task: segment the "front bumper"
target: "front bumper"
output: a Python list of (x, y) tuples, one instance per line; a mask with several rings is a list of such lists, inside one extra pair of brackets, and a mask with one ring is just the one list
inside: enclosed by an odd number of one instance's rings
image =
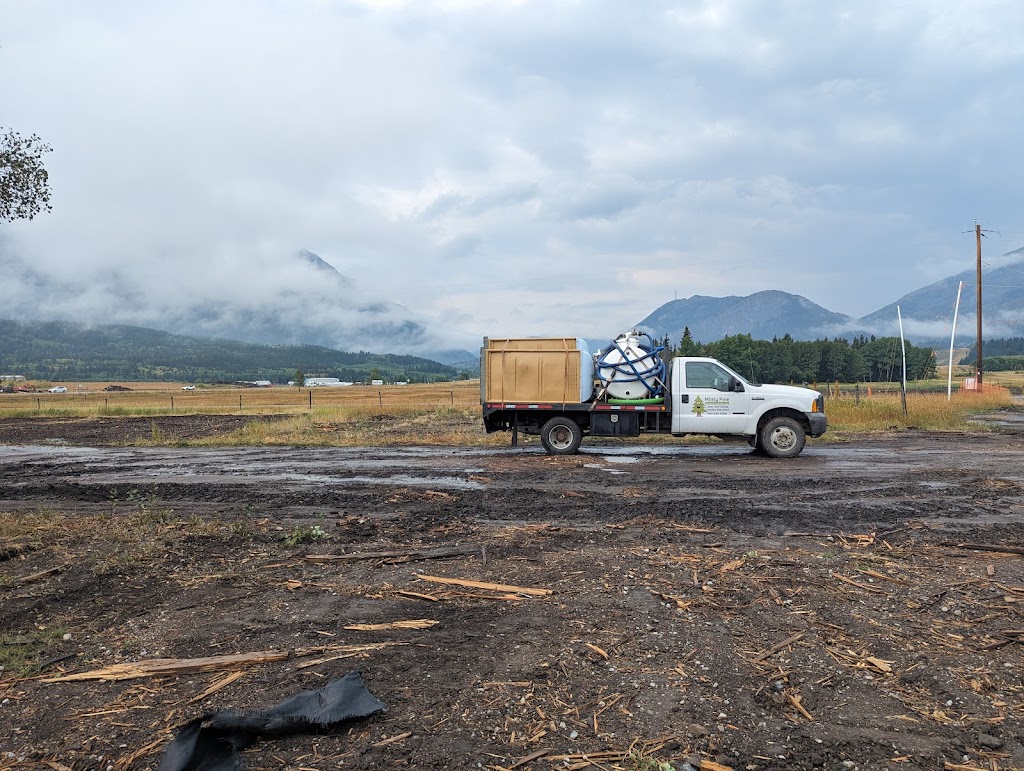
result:
[(827, 416), (823, 413), (817, 412), (805, 413), (809, 422), (810, 428), (809, 434), (812, 438), (821, 436), (827, 431)]

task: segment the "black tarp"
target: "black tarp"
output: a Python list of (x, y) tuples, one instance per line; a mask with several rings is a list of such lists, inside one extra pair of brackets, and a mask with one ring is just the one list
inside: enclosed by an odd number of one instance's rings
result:
[(182, 726), (166, 749), (157, 771), (238, 771), (246, 766), (238, 752), (262, 738), (298, 733), (328, 730), (347, 720), (364, 717), (387, 710), (386, 706), (368, 691), (359, 672), (351, 672), (344, 677), (331, 682), (317, 690), (302, 692), (269, 709), (250, 713), (223, 711), (204, 715)]

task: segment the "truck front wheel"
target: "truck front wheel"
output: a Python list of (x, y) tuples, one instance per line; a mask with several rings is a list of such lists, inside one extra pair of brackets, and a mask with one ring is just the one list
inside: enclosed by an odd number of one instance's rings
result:
[(582, 430), (576, 422), (566, 417), (554, 417), (547, 421), (541, 428), (540, 437), (543, 446), (548, 453), (554, 455), (570, 455), (576, 453), (582, 440)]
[(776, 458), (791, 458), (799, 455), (804, 447), (806, 438), (804, 431), (798, 422), (792, 418), (784, 416), (778, 416), (767, 421), (762, 427), (759, 434), (759, 447), (770, 456)]

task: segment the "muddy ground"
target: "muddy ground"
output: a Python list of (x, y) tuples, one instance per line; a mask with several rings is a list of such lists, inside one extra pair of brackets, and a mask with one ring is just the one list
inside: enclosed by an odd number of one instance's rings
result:
[[(745, 445), (585, 445), (575, 458), (549, 458), (535, 448), (259, 448), (209, 449), (100, 447), (95, 425), (1, 421), (0, 431), (0, 654), (0, 768), (155, 768), (175, 726), (217, 708), (259, 709), (358, 669), (388, 711), (332, 731), (265, 740), (242, 753), (251, 768), (650, 769), (823, 769), (1024, 768), (1024, 464), (1024, 433), (938, 435), (914, 432), (831, 444), (812, 442), (798, 459), (777, 462), (751, 453)], [(121, 663), (268, 652), (281, 658), (226, 670), (113, 680), (64, 678)], [(507, 585), (491, 588), (437, 582), (438, 577)], [(347, 628), (414, 620), (420, 628)], [(180, 426), (189, 436), (225, 427)]]

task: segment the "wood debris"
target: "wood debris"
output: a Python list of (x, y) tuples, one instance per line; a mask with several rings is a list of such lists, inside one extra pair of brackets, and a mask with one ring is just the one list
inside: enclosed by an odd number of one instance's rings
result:
[(356, 624), (346, 625), (341, 628), (346, 630), (359, 631), (385, 631), (403, 629), (412, 629), (416, 630), (430, 628), (440, 623), (439, 621), (428, 619), (412, 619), (390, 622), (371, 624)]
[(464, 579), (444, 577), (421, 574), (416, 574), (416, 578), (424, 581), (499, 592), (504, 592), (534, 596), (546, 596), (554, 594), (553, 590), (544, 588), (536, 588), (486, 582)]
[(395, 560), (412, 561), (450, 558), (481, 553), (481, 546), (458, 546), (454, 547), (441, 547), (429, 549), (402, 549), (347, 553), (348, 554), (333, 554), (307, 555), (304, 559), (309, 562), (318, 563), (326, 563), (371, 560), (381, 560), (388, 561)]
[(16, 585), (23, 585), (43, 579), (63, 571), (64, 567), (57, 566), (19, 578), (15, 582)]
[(832, 576), (837, 579), (871, 593), (879, 594), (884, 593), (880, 588), (859, 582), (852, 579), (839, 573), (833, 573)]
[(599, 647), (593, 644), (587, 642), (583, 644), (589, 649), (593, 651), (599, 655), (602, 659), (609, 660), (609, 655), (606, 651)]
[(956, 548), (967, 549), (976, 551), (997, 552), (1012, 554), (1024, 555), (1024, 547), (1005, 545), (998, 545), (979, 543), (972, 543), (963, 542), (959, 543), (948, 543), (944, 545)]
[(108, 680), (112, 681), (148, 677), (197, 673), (254, 666), (288, 659), (292, 655), (287, 651), (259, 651), (249, 653), (207, 657), (180, 659), (159, 658), (120, 664), (84, 672), (43, 679), (44, 682), (57, 682), (87, 680)]
[(371, 745), (372, 747), (377, 748), (383, 747), (395, 743), (405, 740), (413, 735), (411, 731), (408, 731), (397, 735), (377, 742)]
[(795, 634), (788, 638), (772, 646), (768, 649), (758, 654), (751, 662), (756, 664), (764, 661), (773, 655), (779, 652), (785, 648), (800, 640), (804, 637), (804, 633), (800, 632)]
[(199, 694), (192, 698), (188, 703), (195, 703), (204, 699), (244, 676), (245, 672), (241, 670), (237, 671), (231, 672), (216, 681)]

